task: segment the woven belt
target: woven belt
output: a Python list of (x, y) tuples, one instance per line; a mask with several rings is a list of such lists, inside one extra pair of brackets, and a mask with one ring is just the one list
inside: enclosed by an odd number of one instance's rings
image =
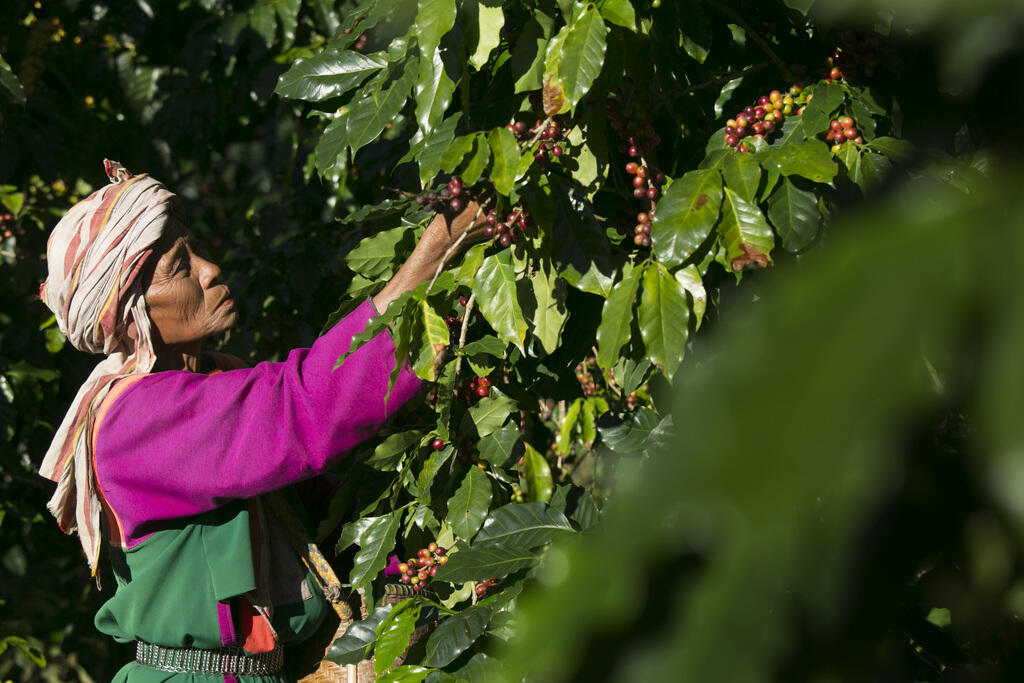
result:
[(139, 641), (137, 645), (136, 661), (144, 666), (173, 673), (220, 674), (239, 676), (261, 676), (274, 674), (281, 670), (283, 663), (283, 653), (280, 645), (270, 652), (253, 655), (246, 653), (239, 647), (217, 649), (183, 648), (166, 647)]

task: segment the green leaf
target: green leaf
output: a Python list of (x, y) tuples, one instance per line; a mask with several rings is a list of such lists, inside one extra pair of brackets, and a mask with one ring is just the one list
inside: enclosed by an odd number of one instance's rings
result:
[(692, 298), (692, 309), (696, 317), (696, 328), (699, 329), (706, 309), (707, 301), (707, 295), (699, 269), (693, 264), (681, 269), (675, 273), (675, 277), (682, 287), (689, 293)]
[(454, 453), (454, 448), (449, 445), (441, 450), (432, 452), (424, 463), (417, 477), (418, 500), (425, 505), (431, 504), (430, 489), (437, 475), (446, 462), (451, 458)]
[(632, 321), (634, 317), (633, 309), (642, 270), (627, 262), (623, 267), (621, 281), (615, 285), (602, 307), (601, 320), (596, 333), (596, 339), (598, 347), (597, 362), (602, 369), (606, 370), (617, 361), (622, 347), (630, 338)]
[(401, 514), (399, 510), (386, 515), (374, 518), (363, 518), (373, 520), (366, 525), (355, 540), (361, 548), (355, 555), (353, 567), (348, 580), (354, 588), (366, 588), (387, 564), (387, 556), (394, 548), (396, 535), (400, 525)]
[(346, 255), (345, 262), (350, 269), (369, 279), (375, 279), (392, 272), (394, 263), (397, 257), (403, 250), (398, 248), (399, 243), (411, 236), (411, 229), (408, 225), (395, 228), (382, 231), (363, 239), (358, 246)]
[(507, 343), (500, 340), (496, 337), (492, 335), (488, 335), (467, 344), (457, 352), (464, 355), (487, 354), (499, 358), (503, 358), (507, 347)]
[(821, 215), (815, 193), (798, 188), (790, 179), (785, 179), (773, 193), (768, 201), (768, 217), (782, 241), (783, 248), (793, 252), (801, 250), (813, 241), (821, 224)]
[(20, 105), (25, 103), (26, 97), (24, 90), (19, 80), (7, 62), (0, 55), (0, 87), (4, 87), (13, 99), (15, 103)]
[(441, 157), (441, 170), (447, 173), (454, 171), (463, 161), (466, 155), (472, 151), (474, 143), (477, 138), (477, 133), (455, 137), (449, 145)]
[(689, 309), (684, 291), (679, 283), (665, 268), (662, 264), (652, 263), (645, 269), (643, 277), (643, 289), (639, 309), (639, 324), (642, 337), (651, 361), (662, 368), (666, 375), (671, 378), (683, 357), (688, 333)]
[(456, 88), (456, 82), (447, 74), (439, 49), (435, 48), (428, 58), (421, 58), (419, 65), (419, 73), (416, 84), (413, 89), (415, 104), (415, 116), (419, 126), (418, 135), (427, 135), (434, 131), (448, 108)]
[(838, 170), (835, 162), (832, 158), (826, 145), (818, 140), (808, 140), (801, 142), (795, 142), (776, 149), (771, 150), (766, 158), (777, 167), (778, 171), (784, 175), (798, 175), (815, 182), (826, 183), (834, 178)]
[(573, 532), (572, 526), (561, 512), (541, 502), (509, 503), (492, 511), (484, 522), (475, 540), (475, 546), (484, 543), (496, 543), (508, 548), (532, 549), (548, 543), (559, 537)]
[(559, 454), (568, 455), (571, 449), (572, 443), (572, 432), (578, 419), (582, 403), (582, 399), (576, 399), (570, 406), (566, 413), (565, 418), (560, 426), (558, 436), (556, 440), (556, 450)]
[(764, 216), (756, 204), (745, 201), (726, 187), (722, 211), (722, 219), (718, 228), (721, 242), (725, 246), (727, 265), (736, 273), (747, 267), (765, 267), (771, 262), (770, 253), (774, 243), (774, 236)]
[(547, 503), (551, 498), (553, 491), (553, 484), (551, 470), (544, 456), (526, 442), (523, 458), (524, 479), (526, 483), (526, 497), (531, 502)]
[(439, 171), (442, 157), (455, 137), (455, 129), (461, 117), (461, 112), (457, 112), (444, 121), (432, 134), (423, 138), (418, 142), (414, 142), (407, 157), (416, 159), (419, 166), (419, 176), (421, 183), (424, 187)]
[(565, 281), (558, 277), (548, 265), (541, 265), (530, 278), (536, 302), (536, 308), (533, 313), (531, 330), (547, 354), (553, 353), (559, 347), (562, 331), (568, 318), (568, 313), (565, 306), (566, 292)]
[(560, 89), (564, 99), (564, 103), (558, 113), (570, 112), (589, 90), (602, 68), (605, 60), (607, 28), (599, 12), (593, 6), (589, 6), (564, 27), (549, 44), (545, 58), (544, 81), (550, 87)]
[(914, 153), (914, 146), (909, 142), (895, 138), (884, 136), (868, 142), (866, 146), (883, 154), (896, 161), (905, 161), (911, 158)]
[(425, 332), (426, 340), (430, 345), (434, 351), (440, 351), (441, 347), (446, 347), (450, 345), (450, 333), (446, 322), (427, 300), (421, 300), (419, 305)]
[(472, 645), (484, 631), (493, 613), (491, 604), (482, 603), (467, 608), (457, 614), (445, 618), (431, 634), (426, 646), (424, 664), (433, 667), (443, 667), (449, 664)]
[(477, 581), (503, 577), (510, 573), (536, 563), (537, 556), (534, 552), (525, 549), (505, 546), (499, 542), (477, 542), (471, 547), (449, 555), (449, 562), (440, 566), (435, 576), (437, 580), (457, 583), (467, 581)]
[(541, 88), (544, 69), (544, 59), (554, 23), (554, 18), (544, 13), (539, 7), (534, 9), (514, 47), (511, 58), (512, 75), (516, 78), (514, 89), (516, 94)]
[(480, 458), (485, 460), (495, 466), (502, 466), (509, 460), (520, 437), (519, 429), (514, 424), (505, 424), (486, 436), (480, 438), (477, 444)]
[(395, 469), (401, 462), (406, 452), (419, 444), (423, 434), (417, 430), (410, 430), (391, 435), (375, 448), (373, 454), (365, 461), (376, 469), (387, 471)]
[(485, 65), (492, 51), (500, 43), (500, 33), (505, 24), (504, 13), (500, 4), (496, 6), (490, 6), (478, 1), (478, 38), (476, 47), (473, 53), (469, 58), (469, 63), (475, 68), (479, 70)]
[(716, 169), (698, 169), (687, 173), (671, 185), (658, 203), (651, 229), (651, 237), (654, 251), (659, 261), (672, 268), (686, 261), (707, 238), (718, 220), (722, 198), (722, 177)]
[(487, 321), (504, 341), (514, 343), (523, 353), (525, 335), (528, 328), (518, 297), (516, 285), (516, 276), (511, 260), (511, 250), (504, 250), (485, 258), (475, 278), (474, 289), (480, 309)]
[(603, 18), (612, 23), (635, 32), (637, 31), (634, 8), (629, 0), (605, 0), (599, 4), (600, 12)]
[(409, 640), (416, 627), (416, 623), (419, 618), (422, 603), (409, 598), (393, 608), (391, 612), (376, 629), (376, 636), (374, 646), (374, 671), (378, 675), (391, 668), (396, 658), (403, 654), (409, 646)]
[[(432, 674), (437, 674), (437, 671), (426, 667), (414, 665), (404, 665), (396, 668), (391, 671), (386, 673), (375, 679), (377, 683), (419, 683)], [(452, 680), (446, 677), (439, 680)]]
[(353, 156), (364, 146), (377, 138), (387, 124), (394, 121), (404, 105), (417, 76), (415, 60), (410, 60), (401, 77), (397, 80), (382, 93), (372, 93), (352, 105), (347, 116), (346, 133)]
[(482, 134), (478, 133), (475, 137), (474, 150), (470, 155), (461, 174), (462, 179), (466, 185), (473, 185), (480, 179), (484, 171), (486, 170), (491, 158), (491, 150), (486, 137)]
[[(624, 393), (628, 395), (639, 388), (651, 367), (651, 363), (646, 358), (638, 362), (628, 358), (622, 358), (614, 365), (615, 376), (615, 380)], [(677, 280), (680, 278), (677, 273)]]
[(893, 166), (887, 157), (849, 142), (841, 144), (840, 157), (846, 167), (851, 180), (859, 186), (863, 191), (867, 191), (879, 185)]
[(487, 515), (492, 497), (492, 492), (489, 478), (484, 472), (475, 466), (471, 466), (467, 471), (459, 487), (448, 502), (448, 513), (446, 519), (454, 531), (461, 539), (470, 540), (477, 531)]
[(507, 419), (516, 406), (516, 402), (492, 387), (491, 395), (481, 399), (467, 410), (467, 415), (474, 425), (478, 436), (485, 436), (492, 433), (500, 427)]
[(761, 167), (755, 155), (735, 153), (727, 156), (723, 162), (722, 171), (726, 185), (745, 200), (753, 201), (757, 193), (761, 178)]
[(379, 607), (364, 620), (353, 622), (342, 636), (332, 643), (326, 654), (325, 659), (340, 665), (355, 664), (366, 658), (369, 648), (373, 643), (376, 637), (376, 628), (388, 614), (392, 607), (389, 605)]
[(306, 59), (298, 59), (279, 79), (274, 93), (286, 98), (314, 101), (321, 101), (343, 95), (364, 82), (367, 78), (386, 66), (387, 62), (382, 52), (368, 55), (348, 50), (340, 51), (328, 49)]
[(490, 177), (497, 191), (503, 195), (509, 195), (517, 178), (519, 164), (521, 156), (514, 134), (502, 126), (491, 131), (488, 138), (494, 161)]
[(442, 37), (453, 28), (456, 17), (455, 0), (418, 0), (418, 6), (416, 18), (414, 25), (417, 40), (422, 55), (431, 55), (440, 43)]
[(652, 431), (659, 425), (660, 418), (656, 412), (646, 407), (642, 407), (632, 413), (627, 414), (621, 424), (599, 428), (602, 441), (608, 448), (618, 453), (629, 454), (640, 452), (645, 449)]
[(347, 111), (333, 120), (325, 129), (319, 139), (315, 148), (315, 164), (318, 171), (325, 176), (332, 172), (344, 169), (346, 165), (346, 160), (345, 152), (349, 144), (347, 129)]

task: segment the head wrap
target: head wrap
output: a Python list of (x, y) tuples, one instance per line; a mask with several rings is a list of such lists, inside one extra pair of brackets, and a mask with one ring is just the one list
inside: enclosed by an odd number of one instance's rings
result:
[(147, 174), (131, 175), (118, 162), (104, 161), (110, 183), (73, 206), (54, 228), (47, 247), (48, 279), (40, 289), (40, 298), (52, 310), (60, 329), (77, 350), (108, 355), (97, 365), (77, 393), (44, 458), (39, 473), (57, 483), (57, 489), (47, 505), (62, 529), (69, 534), (77, 531), (92, 573), (96, 574), (100, 545), (100, 505), (92, 460), (92, 430), (95, 411), (115, 380), (130, 374), (150, 373), (155, 361), (150, 322), (139, 276), (156, 243), (172, 220), (182, 220), (182, 209), (174, 194)]

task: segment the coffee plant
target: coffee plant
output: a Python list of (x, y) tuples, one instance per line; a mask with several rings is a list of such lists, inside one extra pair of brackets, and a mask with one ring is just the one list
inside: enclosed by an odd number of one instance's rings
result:
[[(309, 510), (343, 580), (366, 598), (369, 616), (333, 644), (327, 658), (344, 665), (373, 656), (381, 680), (429, 681), (586, 676), (650, 680), (801, 680), (829, 669), (812, 655), (790, 656), (748, 630), (791, 635), (811, 652), (832, 652), (843, 674), (894, 651), (900, 680), (927, 680), (1012, 660), (1018, 638), (1013, 623), (982, 629), (997, 593), (1019, 614), (1019, 581), (972, 593), (955, 590), (977, 534), (1003, 549), (1002, 509), (978, 503), (960, 468), (942, 470), (946, 488), (886, 487), (884, 458), (852, 460), (876, 435), (878, 422), (903, 411), (900, 368), (920, 368), (899, 322), (911, 319), (910, 295), (960, 302), (955, 278), (933, 278), (923, 258), (946, 259), (938, 242), (903, 239), (886, 257), (869, 258), (852, 240), (889, 219), (923, 235), (928, 216), (996, 223), (1020, 214), (998, 204), (1014, 191), (985, 188), (1006, 149), (1015, 94), (1017, 13), (1008, 5), (998, 32), (983, 10), (947, 2), (848, 5), (837, 0), (744, 2), (713, 0), (184, 0), (170, 4), (16, 0), (0, 9), (0, 263), (12, 295), (0, 298), (1, 539), (0, 678), (104, 680), (132, 655), (99, 638), (90, 623), (99, 601), (73, 543), (61, 538), (43, 512), (49, 488), (34, 479), (39, 457), (91, 360), (71, 350), (33, 294), (44, 275), (45, 235), (67, 207), (102, 182), (97, 161), (106, 155), (153, 174), (181, 192), (197, 239), (223, 267), (244, 321), (220, 346), (253, 361), (278, 359), (378, 291), (404, 261), (429, 220), (477, 203), (482, 226), (427, 283), (396, 301), (353, 341), (354, 348), (388, 327), (397, 353), (430, 387), (383, 432), (337, 466), (344, 483), (324, 510)], [(877, 542), (890, 562), (888, 592), (861, 601), (896, 635), (868, 638), (848, 609), (850, 643), (812, 629), (814, 604), (836, 604), (836, 587), (807, 568), (837, 577), (842, 553), (888, 491), (896, 507), (956, 505), (935, 527), (957, 538), (943, 555), (912, 554), (932, 536), (908, 531)], [(930, 472), (920, 453), (959, 451), (967, 421), (952, 398), (942, 419), (921, 429), (907, 472)], [(843, 409), (804, 426), (769, 389), (783, 386), (799, 360), (817, 369), (810, 379), (794, 374), (801, 416), (826, 403)], [(858, 343), (893, 380), (885, 401), (872, 402), (855, 360)], [(865, 301), (845, 296), (873, 263), (890, 274), (914, 256), (913, 288), (884, 277), (863, 286)], [(717, 358), (753, 338), (763, 318), (801, 336)], [(776, 279), (810, 271), (824, 290), (774, 293)], [(855, 398), (870, 404), (856, 438), (825, 430), (857, 410)], [(760, 543), (744, 548), (719, 514), (733, 507)], [(804, 516), (838, 521), (789, 553)], [(851, 208), (895, 195), (885, 215), (844, 223)], [(407, 584), (415, 595), (395, 608), (379, 606), (386, 583)], [(929, 379), (942, 383), (956, 368), (929, 353)], [(821, 390), (832, 359), (843, 364), (834, 376), (842, 401)], [(817, 449), (786, 446), (802, 429)], [(979, 243), (1013, 251), (987, 228)], [(836, 489), (862, 507), (828, 505)], [(980, 257), (960, 264), (958, 273), (980, 273)], [(718, 657), (727, 640), (748, 656)], [(999, 566), (1016, 567), (1020, 556), (1007, 549)], [(790, 601), (805, 632), (785, 621)], [(868, 552), (859, 569), (882, 576)], [(409, 648), (416, 624), (434, 627)], [(725, 556), (708, 551), (719, 531)], [(960, 227), (956, 253), (970, 250)], [(820, 454), (842, 440), (832, 462)], [(977, 35), (996, 36), (981, 50)]]

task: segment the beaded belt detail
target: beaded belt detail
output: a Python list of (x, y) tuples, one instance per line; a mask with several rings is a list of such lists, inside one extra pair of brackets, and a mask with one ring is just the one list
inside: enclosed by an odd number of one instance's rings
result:
[(254, 655), (246, 653), (239, 647), (217, 649), (183, 648), (166, 647), (139, 641), (137, 645), (136, 661), (144, 666), (173, 673), (222, 674), (237, 676), (260, 676), (276, 674), (283, 666), (283, 651), (279, 644), (273, 651)]

